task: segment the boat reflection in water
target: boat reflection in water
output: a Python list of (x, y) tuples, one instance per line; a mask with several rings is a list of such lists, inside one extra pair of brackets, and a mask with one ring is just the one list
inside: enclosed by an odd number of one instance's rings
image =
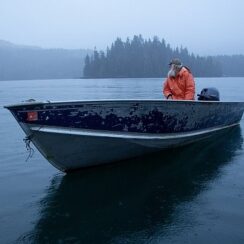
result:
[(31, 232), (27, 233), (20, 237), (19, 241), (38, 243), (61, 243), (144, 243), (153, 242), (154, 238), (161, 241), (167, 241), (167, 233), (176, 224), (179, 213), (176, 209), (180, 205), (193, 200), (205, 189), (209, 183), (220, 177), (224, 166), (229, 163), (241, 148), (243, 141), (239, 125), (216, 140), (202, 141), (190, 146), (186, 146), (183, 150), (179, 148), (165, 151), (145, 157), (126, 161), (93, 169), (88, 169), (68, 175), (58, 175), (53, 179), (45, 197), (40, 202), (40, 216)]

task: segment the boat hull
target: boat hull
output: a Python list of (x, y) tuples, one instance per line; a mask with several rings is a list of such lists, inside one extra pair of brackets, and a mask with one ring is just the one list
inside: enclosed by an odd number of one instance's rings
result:
[[(156, 101), (106, 101), (62, 103), (46, 103), (30, 104), (7, 106), (11, 111), (18, 122), (27, 135), (38, 149), (49, 162), (59, 169), (66, 172), (81, 168), (109, 163), (158, 151), (164, 149), (181, 146), (195, 142), (223, 132), (238, 124), (242, 116), (244, 108), (243, 103), (203, 102), (179, 101), (180, 102)], [(32, 116), (30, 120), (29, 112)]]
[[(31, 140), (46, 159), (54, 166), (60, 170), (66, 172), (82, 168), (105, 164), (159, 151), (165, 149), (183, 146), (201, 140), (223, 133), (228, 130), (237, 125), (236, 123), (232, 125), (219, 128), (215, 128), (187, 133), (169, 134), (160, 134), (156, 135), (150, 134), (127, 133), (127, 134), (94, 131), (74, 129), (72, 130), (64, 128), (40, 127), (38, 126), (28, 127), (28, 134), (33, 135)], [(27, 125), (22, 125), (24, 129)]]

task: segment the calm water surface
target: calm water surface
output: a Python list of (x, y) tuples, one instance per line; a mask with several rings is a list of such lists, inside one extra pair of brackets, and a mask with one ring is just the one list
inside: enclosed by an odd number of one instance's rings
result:
[[(10, 113), (1, 106), (32, 98), (39, 100), (112, 99), (123, 98), (161, 98), (161, 79), (108, 79), (94, 80), (47, 80), (25, 81), (4, 81), (0, 82), (0, 216), (0, 243), (244, 243), (244, 157), (243, 142), (244, 118), (239, 126), (221, 137), (189, 146), (159, 153), (106, 166), (85, 170), (69, 175), (59, 172), (44, 159), (36, 149), (33, 157), (26, 163), (27, 153), (23, 142), (24, 134)], [(223, 101), (244, 101), (244, 78), (197, 78), (196, 82), (198, 94), (203, 87), (218, 87)]]

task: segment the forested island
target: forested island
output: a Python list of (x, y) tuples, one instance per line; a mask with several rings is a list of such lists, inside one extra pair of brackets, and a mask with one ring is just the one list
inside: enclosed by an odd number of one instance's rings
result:
[(158, 37), (151, 39), (145, 39), (140, 35), (130, 40), (128, 37), (126, 41), (122, 41), (119, 37), (110, 47), (107, 48), (106, 52), (102, 51), (98, 51), (95, 49), (92, 55), (87, 55), (85, 59), (85, 64), (83, 72), (85, 78), (107, 78), (114, 77), (112, 78), (131, 77), (165, 77), (168, 71), (168, 63), (173, 58), (178, 57), (182, 60), (183, 64), (190, 68), (195, 76), (200, 77), (210, 77), (233, 76), (244, 76), (244, 55), (226, 56), (211, 56), (203, 57), (189, 53), (188, 49), (182, 47), (173, 49), (170, 45), (166, 43), (164, 39), (160, 41)]
[(177, 57), (181, 58), (183, 63), (190, 68), (195, 77), (221, 77), (225, 76), (234, 77), (244, 77), (244, 55), (231, 55), (212, 56), (204, 57), (190, 53), (187, 48), (180, 47), (178, 48), (173, 48), (164, 40), (160, 40), (156, 37), (149, 39), (143, 39), (141, 35), (123, 41), (119, 38), (105, 51), (82, 49), (71, 50), (67, 49), (46, 49), (38, 47), (18, 45), (6, 41), (0, 40), (0, 80), (55, 79), (93, 78), (147, 77), (165, 77), (168, 71), (168, 64), (171, 59)]

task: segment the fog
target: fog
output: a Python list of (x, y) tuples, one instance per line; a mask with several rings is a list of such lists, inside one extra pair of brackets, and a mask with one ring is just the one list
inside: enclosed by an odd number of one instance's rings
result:
[(180, 0), (176, 1), (154, 0), (125, 0), (121, 1), (111, 0), (105, 0), (101, 1), (97, 0), (44, 0), (40, 1), (26, 0), (0, 0), (0, 39), (9, 41), (17, 44), (32, 45), (47, 48), (66, 48), (70, 49), (85, 48), (89, 48), (106, 49), (117, 37), (121, 37), (124, 41), (127, 37), (131, 38), (135, 35), (141, 34), (145, 38), (151, 38), (156, 35), (160, 38), (163, 38), (174, 47), (179, 46), (187, 47), (190, 52), (201, 55), (236, 54), (244, 54), (244, 34), (242, 25), (244, 22), (243, 12), (244, 8), (244, 0), (197, 0)]

